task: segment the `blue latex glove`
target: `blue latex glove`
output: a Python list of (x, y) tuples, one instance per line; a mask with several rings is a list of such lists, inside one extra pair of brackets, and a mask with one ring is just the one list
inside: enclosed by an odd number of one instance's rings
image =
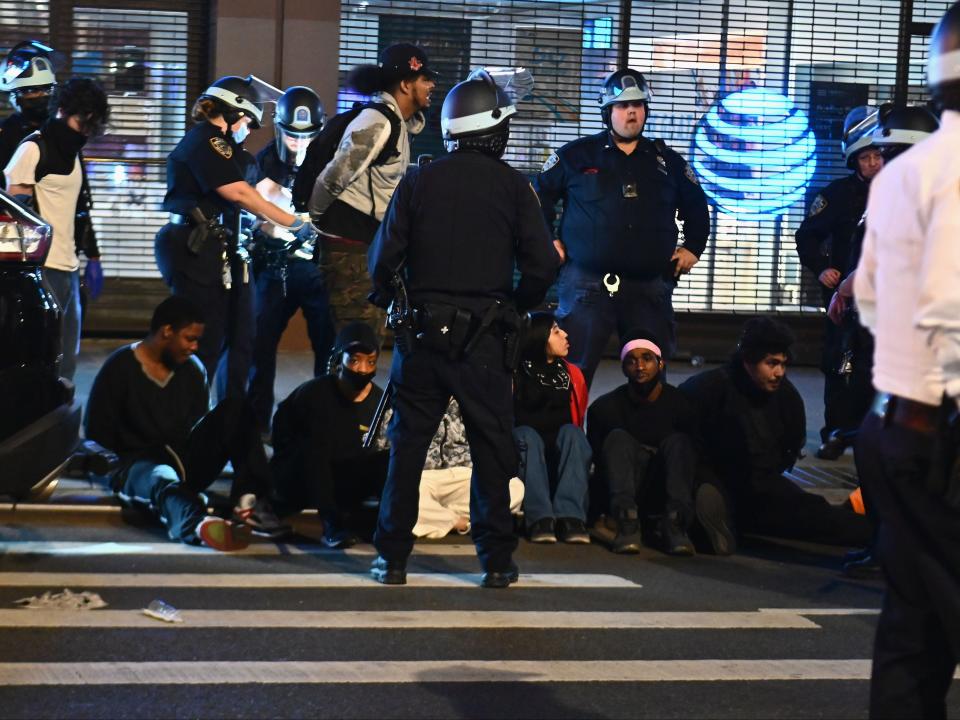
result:
[(83, 280), (91, 300), (96, 300), (102, 293), (104, 279), (102, 267), (101, 263), (99, 259), (88, 259), (85, 269)]

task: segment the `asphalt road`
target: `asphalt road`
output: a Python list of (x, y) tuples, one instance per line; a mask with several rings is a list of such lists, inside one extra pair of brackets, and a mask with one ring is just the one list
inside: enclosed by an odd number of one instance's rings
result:
[[(522, 579), (508, 590), (481, 590), (472, 547), (452, 540), (418, 545), (410, 564), (411, 586), (383, 587), (365, 577), (373, 551), (369, 545), (343, 552), (325, 550), (313, 541), (318, 530), (314, 516), (300, 517), (296, 544), (257, 543), (242, 553), (225, 555), (166, 542), (163, 529), (116, 507), (59, 505), (0, 509), (0, 716), (5, 718), (300, 717), (398, 718), (863, 717), (866, 713), (872, 637), (883, 585), (844, 579), (836, 572), (841, 549), (755, 539), (736, 557), (669, 558), (651, 549), (635, 557), (616, 556), (599, 546), (534, 546), (522, 541), (517, 555)], [(97, 610), (54, 611), (18, 608), (16, 599), (64, 590), (97, 592), (108, 606)], [(173, 626), (145, 617), (140, 610), (157, 597), (180, 609), (185, 622)], [(951, 710), (960, 715), (960, 697), (952, 695)]]

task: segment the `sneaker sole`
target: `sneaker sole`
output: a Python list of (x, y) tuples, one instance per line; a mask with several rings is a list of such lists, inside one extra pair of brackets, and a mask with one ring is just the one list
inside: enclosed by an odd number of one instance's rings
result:
[(561, 540), (567, 544), (575, 544), (586, 545), (591, 544), (591, 539), (589, 535), (573, 535), (571, 536), (565, 537)]
[(533, 543), (542, 544), (554, 544), (557, 542), (557, 538), (553, 536), (534, 536), (529, 538), (529, 542)]
[(695, 504), (696, 515), (715, 554), (725, 556), (734, 554), (736, 550), (736, 537), (726, 522), (727, 508), (726, 502), (720, 492), (711, 486), (703, 485), (697, 492)]
[(225, 520), (218, 520), (204, 522), (199, 529), (199, 537), (204, 545), (221, 552), (230, 552), (245, 549), (250, 545), (250, 532)]

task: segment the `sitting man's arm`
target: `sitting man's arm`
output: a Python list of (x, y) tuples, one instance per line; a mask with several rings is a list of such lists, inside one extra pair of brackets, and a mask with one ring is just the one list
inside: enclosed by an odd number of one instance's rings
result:
[(120, 447), (119, 429), (122, 421), (121, 414), (122, 390), (115, 372), (114, 364), (109, 359), (95, 377), (87, 403), (85, 419), (85, 438), (94, 441), (105, 448), (119, 454), (125, 449)]

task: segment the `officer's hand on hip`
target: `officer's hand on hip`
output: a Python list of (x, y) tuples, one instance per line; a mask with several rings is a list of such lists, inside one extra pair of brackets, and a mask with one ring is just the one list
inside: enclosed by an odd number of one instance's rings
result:
[(819, 276), (819, 282), (826, 287), (830, 289), (835, 288), (840, 279), (841, 275), (840, 271), (834, 268), (826, 268)]
[(566, 256), (565, 245), (559, 239), (555, 239), (553, 242), (555, 248), (559, 256), (561, 264), (566, 263)]
[(675, 262), (675, 277), (689, 273), (692, 268), (696, 265), (699, 259), (696, 255), (682, 247), (677, 247), (671, 258), (671, 262)]

